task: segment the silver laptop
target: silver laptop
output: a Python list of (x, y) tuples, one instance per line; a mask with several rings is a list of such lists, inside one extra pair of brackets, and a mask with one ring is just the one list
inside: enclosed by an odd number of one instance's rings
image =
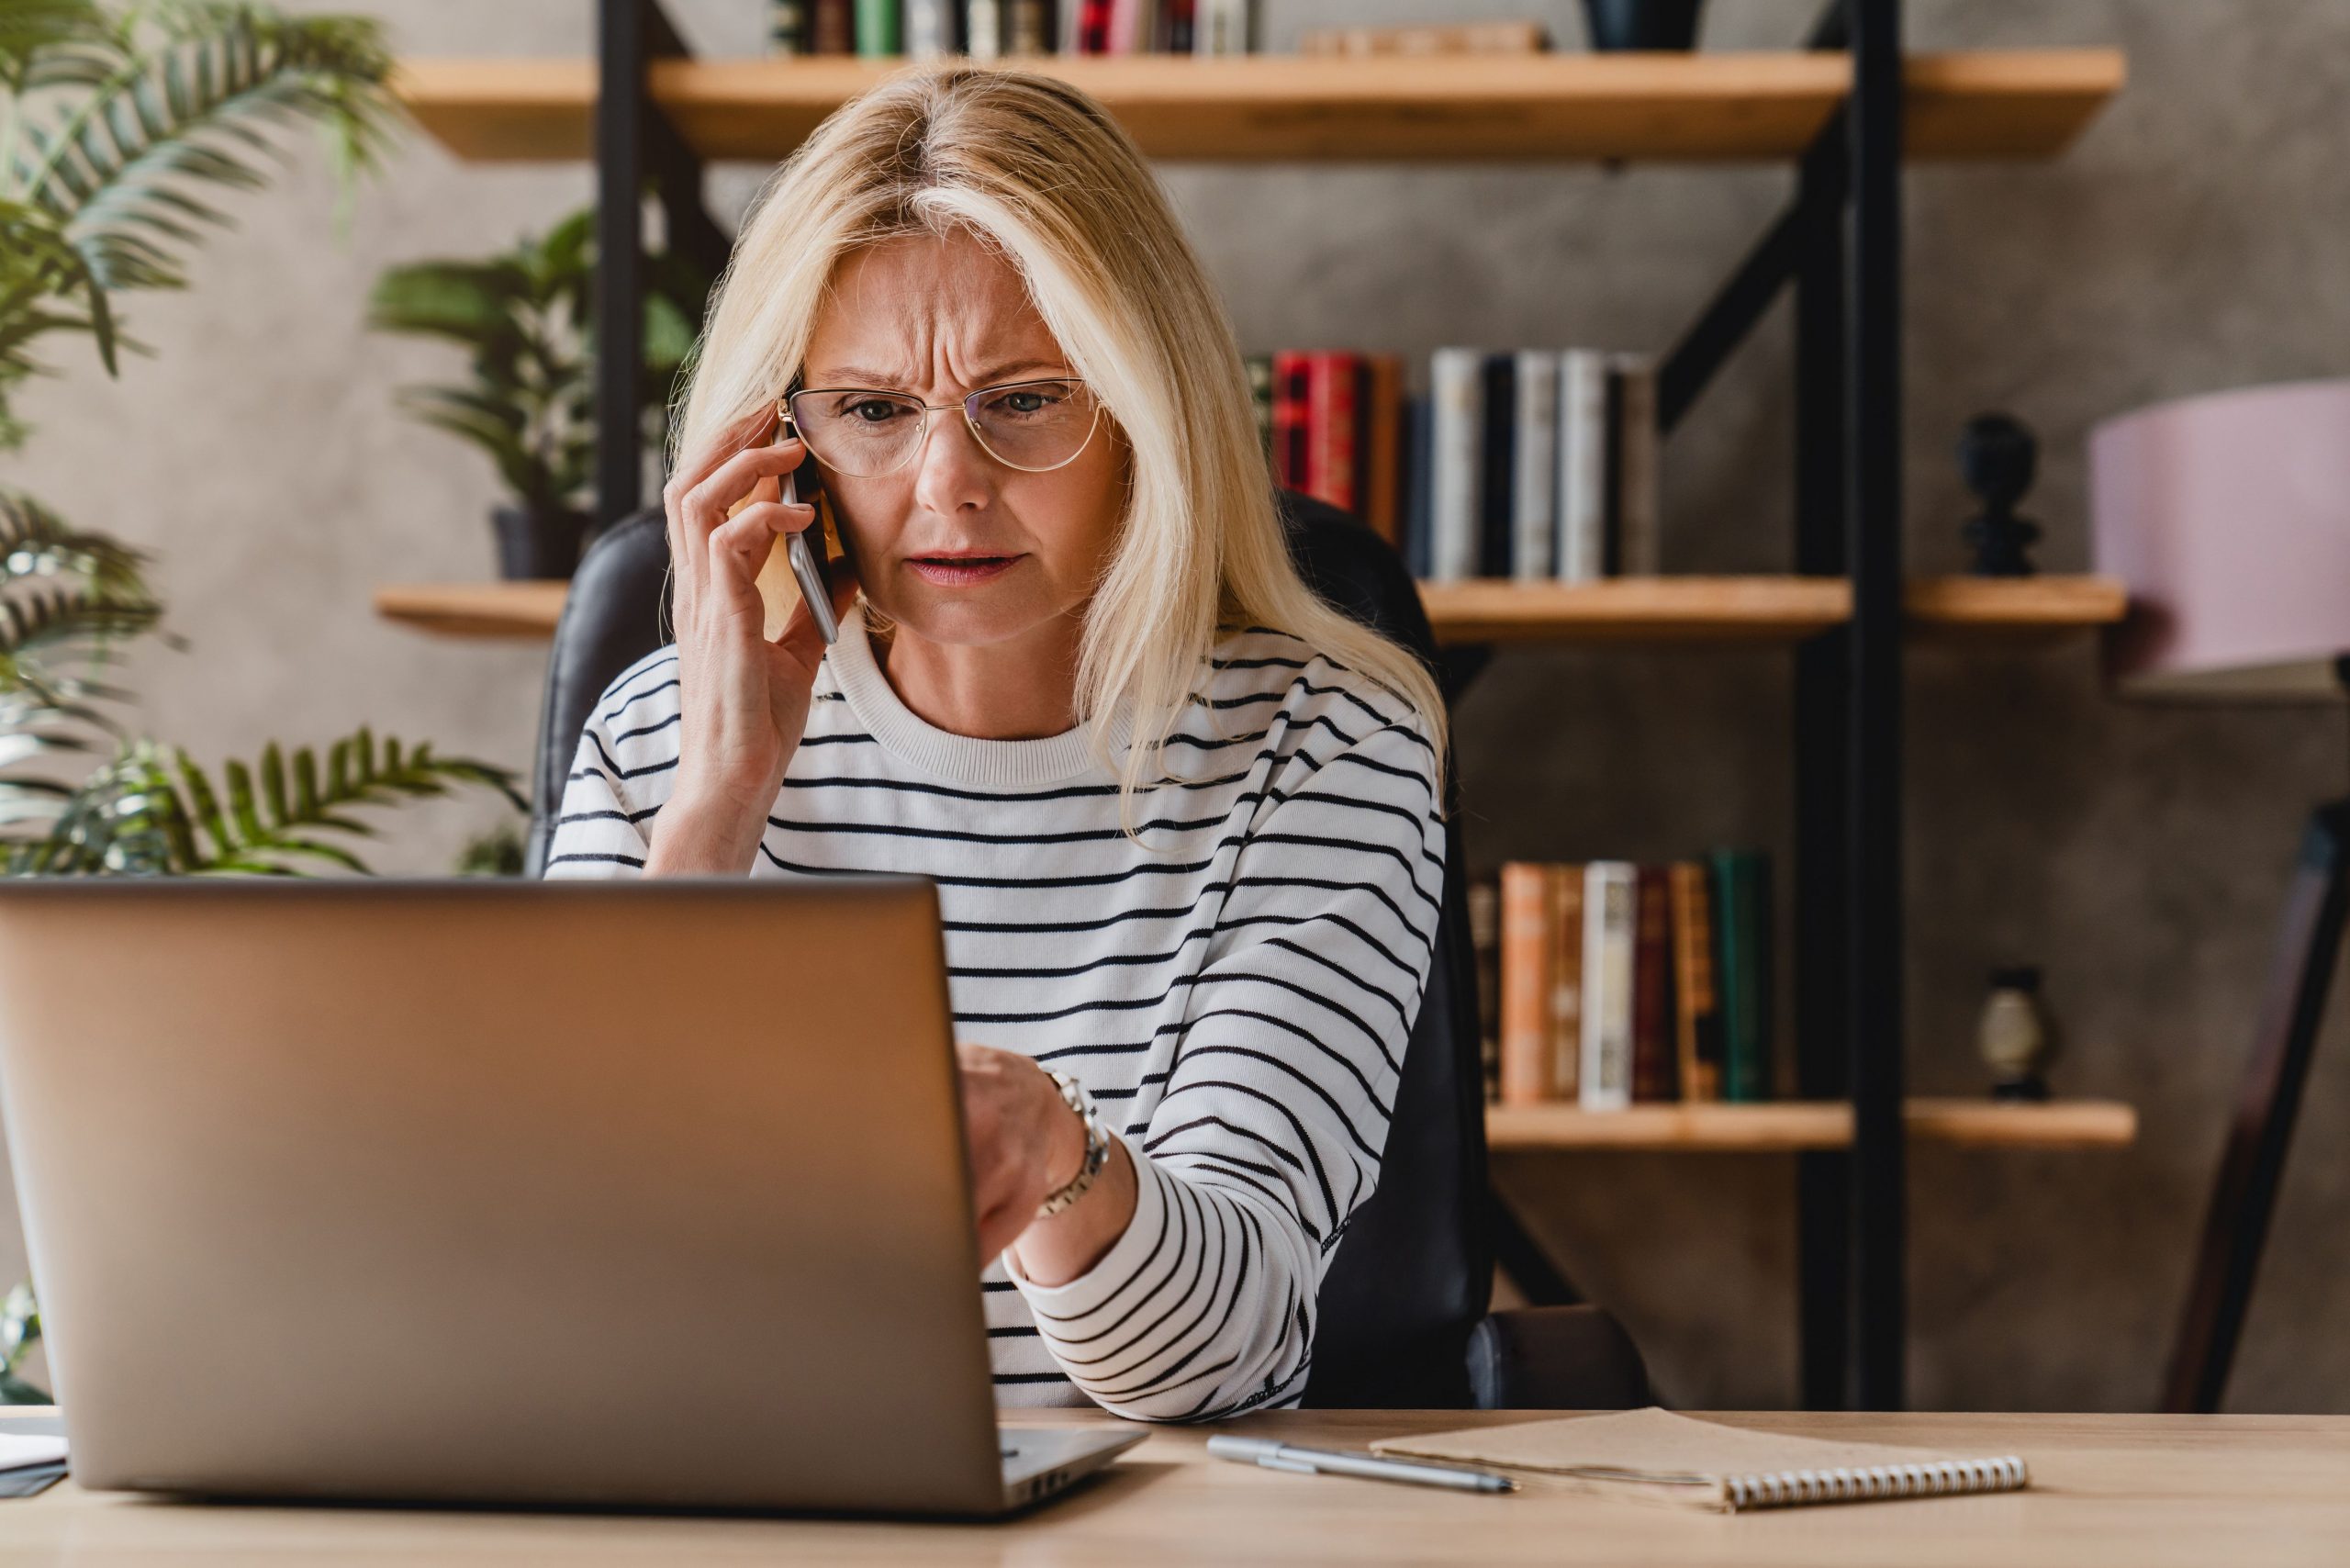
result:
[(991, 1516), (1046, 1496), (1141, 1439), (1139, 1431), (999, 1427), (992, 1397), (935, 899), (925, 882), (878, 879), (798, 883), (79, 881), (0, 883), (0, 1096), (76, 1480), (85, 1486), (226, 1496)]

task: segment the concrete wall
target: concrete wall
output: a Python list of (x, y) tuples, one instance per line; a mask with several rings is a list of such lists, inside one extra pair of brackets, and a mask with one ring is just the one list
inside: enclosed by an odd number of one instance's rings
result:
[[(1920, 1090), (1970, 1092), (1981, 1080), (1969, 1042), (1986, 967), (2010, 956), (2042, 962), (2069, 1038), (2059, 1089), (2135, 1100), (2144, 1137), (2127, 1153), (1919, 1152), (1912, 1165), (1912, 1399), (1923, 1406), (2141, 1409), (2152, 1401), (2303, 811), (2343, 782), (2340, 713), (2155, 710), (2108, 700), (2085, 641), (2036, 651), (1919, 652), (1908, 689), (1908, 1065)], [(372, 584), (487, 575), (487, 465), (394, 413), (393, 386), (445, 370), (447, 355), (364, 333), (362, 302), (376, 270), (400, 258), (487, 252), (588, 198), (588, 170), (464, 167), (419, 138), (336, 237), (328, 183), (308, 154), (198, 260), (190, 294), (134, 302), (133, 329), (158, 350), (111, 382), (68, 347), (62, 378), (27, 400), (41, 433), (5, 478), (160, 553), (158, 575), (191, 651), (145, 655), (134, 671), (150, 727), (210, 758), (335, 734), (357, 721), (522, 766), (539, 698), (534, 648), (425, 640), (372, 619)], [(1947, 454), (1964, 417), (2006, 407), (2043, 432), (2044, 566), (2087, 566), (2082, 440), (2094, 420), (2163, 396), (2337, 371), (2350, 339), (2350, 294), (2332, 285), (2350, 251), (2350, 167), (2341, 159), (2338, 108), (2350, 11), (2322, 0), (1912, 0), (1915, 45), (2121, 43), (2133, 84), (2068, 158), (2053, 165), (1920, 170), (1909, 183), (1908, 546), (1913, 570), (1955, 570), (1966, 503)], [(1250, 351), (1320, 342), (1423, 354), (1439, 343), (1667, 345), (1784, 197), (1784, 171), (1439, 168), (1167, 172)], [(1673, 856), (1727, 840), (1787, 846), (1789, 657), (1771, 652), (1510, 653), (1471, 692), (1458, 715), (1472, 858)], [(1691, 1406), (1769, 1406), (1794, 1399), (1791, 1166), (1767, 1158), (1511, 1158), (1498, 1170), (1580, 1280), (1628, 1319), (1671, 1400)], [(2349, 1275), (2350, 1040), (2329, 1025), (2234, 1390), (2242, 1409), (2350, 1409), (2350, 1341), (2336, 1330)], [(1670, 446), (1668, 570), (1784, 570), (1790, 556), (1786, 323), (1774, 319)], [(419, 54), (571, 54), (588, 42), (582, 0), (382, 0), (401, 48)], [(386, 869), (435, 870), (498, 810), (469, 801), (400, 815), (378, 857)], [(1710, 47), (1766, 46), (1801, 36), (1812, 0), (1740, 0), (1715, 7)], [(1304, 26), (1428, 15), (1428, 0), (1270, 0), (1267, 44), (1284, 50)], [(713, 54), (757, 48), (755, 0), (671, 0), (688, 34)], [(1573, 0), (1485, 8), (1545, 17), (1566, 41), (1581, 37)], [(712, 201), (731, 217), (759, 172), (726, 171)]]

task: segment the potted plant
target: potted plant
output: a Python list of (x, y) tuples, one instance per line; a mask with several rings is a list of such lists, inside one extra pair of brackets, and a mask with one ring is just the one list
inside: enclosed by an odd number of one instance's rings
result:
[[(568, 216), (543, 237), (525, 236), (510, 250), (485, 261), (430, 260), (394, 266), (381, 274), (371, 301), (369, 325), (378, 330), (445, 341), (468, 350), (470, 375), (463, 384), (404, 388), (399, 401), (413, 416), (478, 447), (489, 456), (513, 499), (492, 511), (501, 576), (510, 578), (569, 577), (588, 530), (595, 448), (593, 364), (594, 212), (591, 207)], [(639, 411), (650, 445), (663, 442), (668, 395), (691, 345), (711, 280), (674, 254), (649, 255)]]
[[(397, 121), (385, 82), (392, 63), (375, 21), (339, 15), (285, 16), (270, 6), (216, 0), (158, 0), (116, 11), (90, 0), (0, 0), (0, 454), (21, 448), (28, 433), (9, 407), (13, 390), (45, 368), (34, 350), (56, 336), (86, 335), (109, 375), (130, 341), (118, 328), (118, 296), (186, 286), (181, 260), (208, 225), (229, 222), (207, 197), (268, 183), (259, 158), (282, 126), (307, 122), (321, 129), (347, 200), (358, 174), (374, 166)], [(114, 677), (126, 641), (158, 633), (163, 611), (145, 578), (146, 557), (100, 532), (74, 527), (33, 498), (0, 485), (0, 875), (297, 873), (309, 868), (367, 868), (345, 841), (373, 831), (353, 809), (485, 786), (524, 806), (508, 769), (354, 731), (319, 752), (270, 744), (252, 767), (231, 759), (216, 778), (174, 746), (134, 734), (116, 715), (128, 697)], [(28, 1290), (10, 1295), (0, 1341), (0, 1401), (40, 1396), (17, 1372), (39, 1313)]]
[(1647, 50), (1690, 50), (1695, 46), (1704, 0), (1584, 0), (1591, 48), (1602, 51)]

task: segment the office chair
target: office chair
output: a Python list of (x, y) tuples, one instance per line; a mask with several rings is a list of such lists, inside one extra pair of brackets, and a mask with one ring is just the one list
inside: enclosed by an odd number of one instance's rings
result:
[[(1466, 870), (1456, 812), (1448, 825), (1445, 885), (1431, 974), (1405, 1056), (1378, 1185), (1351, 1219), (1324, 1281), (1306, 1406), (1355, 1407), (1620, 1408), (1651, 1402), (1645, 1367), (1628, 1336), (1601, 1308), (1584, 1305), (1488, 1312), (1493, 1265), (1486, 1227), (1486, 1154), (1473, 957), (1466, 911)], [(668, 556), (664, 514), (651, 508), (614, 524), (591, 544), (576, 575), (554, 640), (542, 720), (526, 873), (539, 875), (580, 734), (594, 702), (621, 671), (664, 643), (659, 616)], [(1394, 551), (1351, 516), (1314, 498), (1283, 490), (1279, 498), (1293, 557), (1307, 583), (1328, 602), (1433, 662), (1436, 644), (1415, 587)]]

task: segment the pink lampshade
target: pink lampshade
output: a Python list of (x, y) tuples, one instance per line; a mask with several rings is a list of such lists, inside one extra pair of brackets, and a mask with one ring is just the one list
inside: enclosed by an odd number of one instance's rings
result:
[(2095, 569), (2124, 580), (2133, 602), (2130, 621), (2106, 642), (2107, 678), (2124, 695), (2277, 698), (2341, 696), (2332, 661), (2350, 649), (2350, 381), (2323, 381), (2251, 388), (2179, 399), (2113, 419), (2094, 430), (2089, 445)]

